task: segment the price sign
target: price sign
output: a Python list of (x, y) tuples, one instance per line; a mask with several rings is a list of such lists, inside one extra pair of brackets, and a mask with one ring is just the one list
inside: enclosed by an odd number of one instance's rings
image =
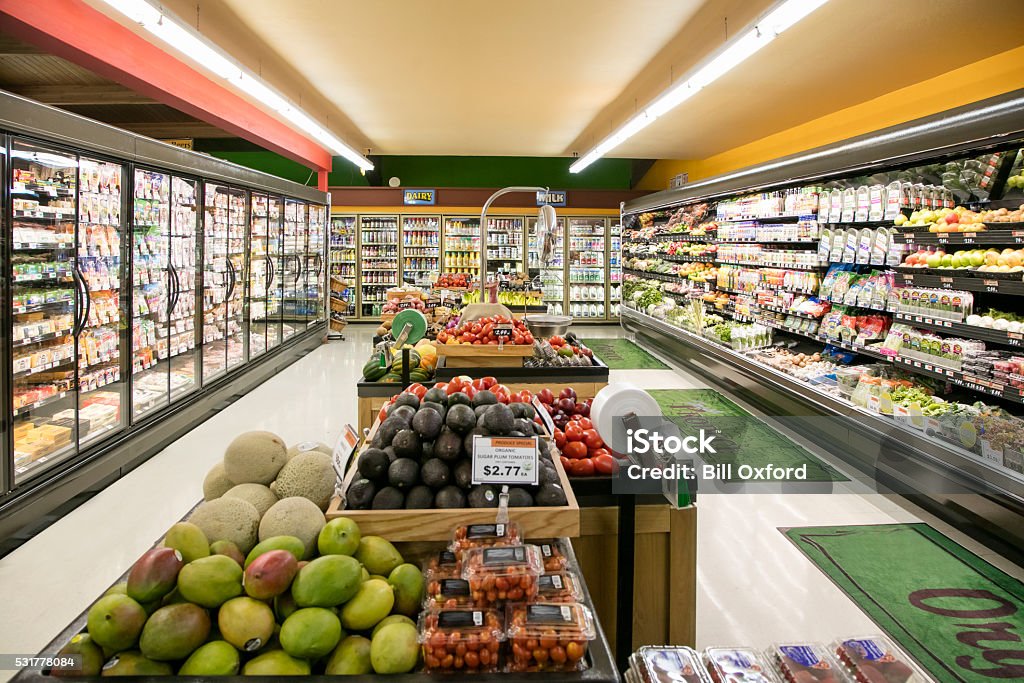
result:
[(403, 300), (398, 302), (397, 307), (400, 310), (404, 310), (414, 308), (413, 302)]
[(535, 395), (532, 400), (533, 406), (543, 422), (548, 434), (554, 435), (555, 426), (551, 416), (544, 406)]
[(473, 442), (472, 467), (472, 484), (481, 484), (536, 485), (538, 481), (538, 447), (537, 437), (493, 437), (476, 435)]
[(350, 424), (346, 424), (339, 437), (335, 445), (332, 455), (332, 460), (339, 482), (343, 480), (347, 463), (351, 456), (359, 440), (358, 434)]
[(494, 334), (497, 339), (510, 339), (513, 335), (513, 326), (510, 324), (499, 324), (494, 326), (493, 331)]

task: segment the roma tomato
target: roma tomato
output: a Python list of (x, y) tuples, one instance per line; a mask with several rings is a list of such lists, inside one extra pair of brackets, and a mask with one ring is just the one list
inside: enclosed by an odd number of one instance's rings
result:
[(564, 429), (567, 441), (572, 442), (580, 442), (583, 438), (583, 429), (578, 424), (570, 423)]
[(593, 429), (585, 429), (583, 441), (587, 445), (588, 449), (593, 450), (603, 447), (604, 443), (597, 431)]
[(566, 445), (567, 440), (564, 432), (556, 427), (554, 431), (553, 437), (555, 442), (556, 447), (560, 450)]
[(562, 450), (563, 454), (571, 460), (578, 460), (587, 457), (588, 451), (586, 445), (580, 441), (569, 441)]
[(590, 419), (586, 417), (581, 417), (579, 421), (581, 428), (585, 430), (590, 429), (594, 429), (594, 425)]
[(571, 471), (571, 466), (573, 461), (569, 460), (566, 456), (559, 456), (561, 464), (563, 468), (567, 473)]
[(592, 455), (592, 459), (595, 471), (599, 474), (613, 474), (616, 467), (615, 459), (606, 451), (602, 452), (605, 449), (600, 449), (597, 455)]
[(589, 458), (584, 458), (573, 462), (573, 475), (576, 476), (586, 477), (593, 476), (595, 472), (595, 466), (593, 461)]

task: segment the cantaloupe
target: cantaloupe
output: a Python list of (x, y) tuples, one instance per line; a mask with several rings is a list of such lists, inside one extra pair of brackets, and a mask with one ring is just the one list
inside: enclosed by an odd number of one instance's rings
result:
[(325, 443), (312, 441), (301, 442), (292, 446), (287, 449), (287, 457), (289, 460), (293, 458), (297, 455), (304, 452), (319, 452), (328, 455), (333, 455), (333, 449)]
[(294, 536), (302, 541), (306, 549), (306, 557), (311, 556), (316, 546), (319, 534), (326, 523), (324, 515), (317, 505), (304, 497), (285, 497), (269, 509), (258, 525), (259, 540), (262, 541), (275, 536)]
[(331, 456), (317, 451), (306, 451), (288, 461), (279, 473), (275, 483), (275, 490), (280, 497), (285, 498), (296, 496), (306, 498), (315, 504), (322, 510), (326, 510), (334, 491), (337, 477), (333, 465)]
[(270, 507), (278, 501), (278, 496), (266, 486), (261, 484), (249, 483), (236, 485), (225, 493), (223, 497), (236, 498), (249, 502), (256, 508), (261, 518)]
[(200, 504), (187, 520), (200, 528), (211, 543), (221, 540), (232, 541), (243, 554), (247, 553), (255, 546), (260, 522), (260, 514), (252, 504), (239, 498), (222, 497)]
[(223, 462), (219, 462), (210, 469), (205, 478), (203, 484), (204, 500), (209, 501), (220, 497), (235, 485), (226, 475)]
[(254, 483), (269, 485), (274, 479), (287, 460), (287, 449), (282, 439), (274, 434), (266, 431), (251, 431), (240, 435), (233, 440), (226, 449), (224, 459), (224, 469), (227, 476), (235, 484)]

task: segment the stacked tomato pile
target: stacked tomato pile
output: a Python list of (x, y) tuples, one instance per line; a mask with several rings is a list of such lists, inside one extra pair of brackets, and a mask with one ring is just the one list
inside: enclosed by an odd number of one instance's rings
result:
[[(494, 394), (499, 403), (507, 404), (512, 403), (531, 403), (534, 395), (528, 390), (514, 392), (504, 385), (499, 383), (495, 377), (489, 376), (476, 379), (464, 375), (453, 378), (450, 382), (438, 382), (429, 387), (419, 383), (410, 384), (402, 393), (412, 393), (422, 401), (430, 387), (442, 389), (449, 396), (460, 392), (472, 399), (479, 390), (489, 390)], [(397, 400), (398, 395), (391, 398), (380, 410), (379, 415), (381, 422), (387, 418), (387, 408)]]
[(504, 344), (529, 345), (534, 344), (534, 337), (523, 321), (513, 319), (506, 316), (490, 316), (464, 323), (455, 328), (438, 333), (437, 342), (444, 344), (458, 344), (499, 345), (499, 338), (496, 333), (495, 327), (501, 325), (511, 325), (511, 335), (504, 339)]
[(538, 400), (551, 417), (555, 427), (553, 437), (556, 445), (561, 452), (561, 462), (568, 476), (584, 477), (598, 475), (609, 475), (615, 471), (616, 461), (596, 430), (589, 417), (592, 399), (580, 401), (573, 387), (562, 388), (557, 397), (548, 389), (541, 390), (537, 395)]
[(471, 278), (466, 274), (441, 274), (438, 278), (435, 284), (435, 288), (468, 288), (471, 282)]
[(588, 348), (581, 344), (572, 344), (563, 337), (555, 335), (551, 337), (548, 341), (554, 351), (560, 355), (565, 356), (582, 355), (593, 359), (593, 352)]

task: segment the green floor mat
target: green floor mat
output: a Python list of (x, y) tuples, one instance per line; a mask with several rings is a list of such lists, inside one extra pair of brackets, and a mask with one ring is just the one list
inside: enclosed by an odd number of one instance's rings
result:
[(581, 339), (582, 343), (593, 351), (593, 353), (611, 369), (669, 369), (667, 365), (629, 340), (618, 338), (616, 339)]
[(1024, 585), (924, 523), (789, 528), (780, 530), (872, 619), (941, 683), (971, 683), (1024, 680)]
[(736, 467), (746, 464), (756, 468), (771, 465), (782, 467), (797, 467), (807, 464), (807, 482), (849, 481), (849, 479), (814, 455), (754, 417), (738, 405), (711, 389), (682, 389), (678, 390), (654, 390), (648, 391), (658, 403), (664, 415), (678, 425), (681, 429), (687, 430), (685, 417), (695, 414), (706, 416), (725, 434), (737, 444), (736, 450), (727, 456), (707, 454), (701, 456), (711, 464), (730, 462), (734, 464), (734, 481)]

